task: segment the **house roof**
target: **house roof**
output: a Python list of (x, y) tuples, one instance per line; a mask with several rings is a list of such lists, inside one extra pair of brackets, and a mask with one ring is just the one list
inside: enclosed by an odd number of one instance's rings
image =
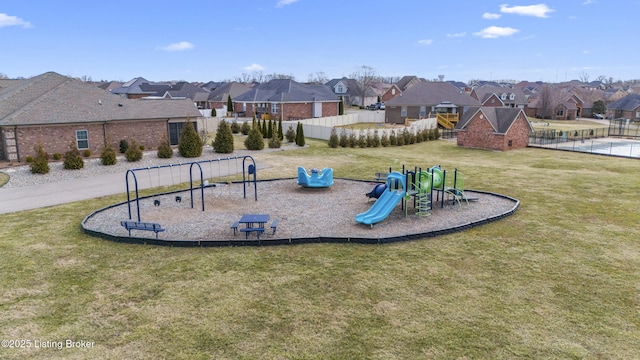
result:
[[(505, 103), (525, 104), (527, 103), (527, 99), (522, 91), (518, 89), (512, 88), (499, 87), (491, 86), (483, 86), (479, 87), (472, 88), (471, 97), (475, 93), (479, 101), (483, 104), (494, 94), (500, 99)], [(501, 99), (501, 94), (506, 94), (507, 98), (504, 100)], [(514, 100), (510, 100), (510, 96), (512, 93), (515, 97)]]
[(213, 90), (209, 94), (208, 100), (214, 102), (226, 102), (230, 94), (232, 100), (253, 88), (249, 85), (237, 82), (230, 82), (228, 83), (220, 84)]
[[(503, 107), (474, 107), (468, 109), (463, 115), (462, 119), (456, 124), (455, 129), (463, 130), (473, 117), (479, 112), (481, 112), (493, 128), (495, 133), (504, 134), (506, 133), (521, 112), (526, 117), (523, 110), (519, 108)], [(533, 131), (533, 129), (528, 121), (527, 122), (531, 130)]]
[[(124, 94), (137, 95), (142, 94), (151, 95), (159, 91), (160, 89), (159, 87), (150, 85), (149, 81), (141, 77), (139, 77), (128, 81), (123, 84), (122, 85), (111, 90), (115, 94)], [(161, 85), (166, 87), (166, 83)]]
[(640, 107), (640, 94), (630, 94), (608, 105), (607, 109), (613, 110), (626, 111), (634, 111)]
[(402, 96), (397, 96), (386, 102), (386, 106), (433, 106), (443, 102), (450, 102), (455, 105), (460, 106), (479, 106), (480, 104), (477, 100), (468, 95), (449, 82), (419, 82), (402, 93)]
[(178, 82), (175, 84), (171, 84), (165, 89), (155, 94), (159, 96), (167, 97), (167, 95), (172, 98), (188, 98), (197, 101), (206, 101), (209, 95), (209, 90), (204, 89), (187, 82)]
[(331, 89), (325, 85), (316, 85), (302, 84), (290, 79), (275, 79), (265, 83), (261, 84), (231, 100), (235, 102), (328, 102), (338, 102), (339, 100), (337, 95), (333, 93)]
[(134, 100), (126, 99), (90, 84), (52, 72), (48, 72), (23, 81), (19, 84), (11, 87), (0, 89), (0, 126), (38, 125), (101, 122), (117, 120), (134, 120), (184, 118), (188, 117), (195, 118), (201, 116), (192, 100), (187, 99), (177, 100)]
[[(332, 92), (335, 90), (335, 86), (341, 81), (346, 87), (346, 92), (339, 95), (361, 96), (358, 90), (359, 86), (357, 80), (349, 78), (344, 77), (340, 79), (332, 79), (323, 85), (329, 87)], [(378, 88), (378, 83), (373, 86), (365, 89), (365, 97), (375, 97), (380, 93), (385, 91)]]

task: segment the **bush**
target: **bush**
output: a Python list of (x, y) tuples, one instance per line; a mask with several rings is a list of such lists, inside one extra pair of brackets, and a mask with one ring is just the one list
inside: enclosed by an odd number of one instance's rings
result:
[(268, 144), (269, 148), (280, 148), (282, 144), (281, 140), (279, 138), (276, 133), (276, 135), (269, 139)]
[(117, 163), (117, 159), (116, 152), (113, 146), (109, 143), (108, 142), (106, 146), (103, 150), (100, 157), (102, 165), (108, 166), (110, 165), (114, 165)]
[(354, 131), (352, 129), (349, 136), (349, 147), (354, 148), (357, 144), (358, 141)]
[(346, 130), (342, 128), (339, 140), (339, 145), (342, 147), (349, 147), (349, 139), (346, 133)]
[(127, 140), (123, 139), (119, 141), (119, 152), (123, 154), (125, 153), (129, 146), (129, 144)]
[(88, 158), (89, 157), (91, 156), (91, 151), (88, 149), (87, 149), (83, 151), (83, 156)]
[(282, 124), (282, 119), (279, 119), (278, 123), (277, 134), (280, 140), (283, 140), (284, 138)]
[(225, 120), (221, 120), (218, 127), (216, 134), (215, 139), (212, 144), (215, 153), (232, 153), (234, 150), (234, 143), (233, 136), (231, 128)]
[(55, 160), (59, 160), (62, 159), (62, 154), (58, 153), (54, 153), (53, 155), (53, 159)]
[(30, 169), (33, 174), (47, 174), (50, 170), (48, 162), (48, 158), (47, 154), (44, 150), (42, 142), (40, 142), (34, 146), (34, 150), (36, 155), (33, 159), (33, 161), (30, 166)]
[(76, 147), (75, 141), (72, 141), (69, 147), (69, 150), (65, 153), (64, 158), (64, 169), (73, 170), (82, 169), (84, 165), (84, 162), (81, 156), (79, 151)]
[(240, 133), (240, 126), (236, 120), (234, 120), (231, 125), (231, 131), (233, 134), (237, 134)]
[(383, 132), (383, 133), (380, 138), (380, 143), (383, 147), (387, 147), (390, 146), (390, 140), (388, 134), (387, 136), (387, 132)]
[(433, 134), (433, 138), (434, 140), (438, 140), (440, 137), (440, 132), (438, 128), (436, 127), (432, 129)]
[(375, 129), (373, 135), (372, 142), (373, 140), (373, 147), (379, 147), (380, 145), (380, 137), (377, 129)]
[(157, 150), (157, 154), (158, 158), (160, 158), (167, 159), (172, 157), (173, 155), (173, 150), (170, 144), (170, 142), (167, 135), (165, 134), (164, 134), (161, 140)]
[(252, 128), (249, 132), (247, 137), (244, 142), (245, 146), (248, 150), (262, 150), (264, 147), (264, 143), (262, 135), (258, 129), (258, 127), (254, 128)]
[(125, 153), (125, 158), (130, 162), (136, 162), (141, 160), (143, 156), (142, 152), (137, 145), (135, 141), (136, 140), (132, 140), (130, 144), (130, 145)]
[(210, 109), (212, 110), (211, 115), (212, 117), (216, 117), (217, 115), (216, 109), (214, 108)]
[(291, 124), (290, 124), (285, 136), (288, 142), (294, 142), (296, 139), (296, 133)]
[(335, 127), (333, 127), (330, 132), (330, 136), (328, 144), (329, 147), (333, 148), (337, 148), (339, 145), (339, 138), (337, 134), (337, 131)]
[(140, 145), (139, 148), (142, 152), (143, 151), (145, 150), (145, 146), (144, 145)]
[(361, 148), (366, 148), (367, 146), (367, 140), (366, 136), (368, 136), (361, 131), (359, 134), (357, 142), (357, 145)]
[(29, 155), (27, 157), (26, 155), (25, 161), (28, 163), (32, 163), (34, 160), (33, 156)]
[(249, 121), (245, 121), (242, 125), (240, 129), (240, 132), (244, 135), (248, 135), (249, 132), (251, 128), (251, 125), (247, 122)]
[(392, 130), (389, 136), (389, 145), (392, 146), (396, 146), (398, 145), (397, 138), (395, 130)]
[(203, 143), (201, 137), (197, 133), (191, 121), (187, 121), (184, 125), (181, 132), (179, 140), (178, 149), (180, 155), (186, 158), (193, 158), (201, 156), (202, 152)]

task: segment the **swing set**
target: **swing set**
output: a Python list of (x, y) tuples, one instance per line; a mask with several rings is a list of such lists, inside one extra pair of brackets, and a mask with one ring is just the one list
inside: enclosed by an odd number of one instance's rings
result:
[[(227, 164), (227, 170), (225, 175), (228, 176), (232, 174), (232, 170), (230, 166), (231, 161), (235, 159), (234, 173), (238, 171), (238, 162), (242, 159), (242, 172), (243, 194), (245, 199), (247, 196), (247, 183), (253, 183), (255, 201), (257, 201), (257, 169), (255, 161), (252, 156), (239, 156), (173, 164), (152, 166), (127, 170), (125, 178), (129, 219), (133, 219), (131, 206), (131, 202), (135, 201), (137, 210), (137, 221), (141, 221), (139, 201), (140, 201), (138, 178), (136, 174), (147, 170), (149, 181), (149, 189), (154, 188), (151, 174), (152, 170), (157, 170), (157, 187), (161, 186), (161, 169), (170, 168), (171, 185), (175, 185), (173, 170), (174, 166), (178, 168), (179, 178), (179, 184), (182, 184), (182, 166), (189, 166), (189, 189), (191, 197), (191, 208), (194, 208), (194, 191), (200, 190), (201, 205), (202, 211), (205, 211), (204, 198), (204, 189), (207, 187), (215, 187), (215, 184), (210, 184), (207, 179), (205, 182), (202, 164), (209, 163), (210, 177), (213, 181), (213, 165), (215, 162), (218, 166), (218, 177), (223, 177), (221, 163), (226, 160)], [(196, 182), (199, 170), (199, 175), (200, 185), (194, 184), (194, 168), (197, 168), (195, 179)], [(155, 198), (159, 194), (154, 194), (154, 205), (160, 207), (160, 200)], [(130, 174), (133, 180), (134, 190), (130, 189)], [(130, 198), (132, 191), (135, 191), (135, 199)], [(181, 196), (176, 196), (176, 202), (181, 202)]]

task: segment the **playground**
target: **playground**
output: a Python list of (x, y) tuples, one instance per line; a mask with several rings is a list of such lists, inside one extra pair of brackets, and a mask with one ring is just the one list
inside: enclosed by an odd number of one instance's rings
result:
[[(429, 216), (419, 216), (419, 206), (410, 198), (399, 202), (388, 210), (388, 215), (377, 221), (374, 226), (356, 221), (356, 215), (370, 210), (378, 201), (367, 196), (380, 182), (334, 178), (331, 187), (301, 187), (295, 175), (296, 169), (291, 170), (291, 177), (262, 181), (217, 182), (213, 179), (204, 187), (142, 197), (96, 211), (83, 221), (83, 229), (89, 234), (117, 241), (139, 243), (156, 243), (175, 246), (257, 245), (320, 242), (382, 243), (430, 237), (466, 229), (505, 217), (513, 213), (519, 205), (518, 201), (503, 195), (467, 190), (466, 195), (477, 200), (472, 202), (438, 201), (435, 197)], [(278, 220), (279, 224), (275, 233), (268, 230), (258, 239), (256, 235), (235, 234), (231, 226), (245, 213), (268, 214), (271, 220)], [(128, 219), (161, 224), (165, 230), (159, 234), (157, 242), (154, 232), (133, 230), (130, 237), (127, 230), (120, 225), (120, 221)], [(139, 208), (140, 220), (136, 215)]]

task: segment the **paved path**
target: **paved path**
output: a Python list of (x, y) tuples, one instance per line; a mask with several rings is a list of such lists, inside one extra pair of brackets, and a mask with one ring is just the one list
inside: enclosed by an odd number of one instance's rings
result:
[[(103, 175), (92, 177), (85, 177), (40, 185), (15, 188), (8, 188), (0, 187), (0, 214), (8, 213), (45, 207), (52, 206), (83, 200), (118, 194), (126, 194), (125, 173)], [(139, 190), (154, 187), (185, 183), (188, 188), (189, 178), (189, 166), (182, 166), (179, 172), (177, 168), (172, 169), (164, 168), (158, 173), (157, 169), (153, 169), (148, 173), (144, 171), (137, 173), (138, 186)], [(202, 165), (204, 179), (219, 177), (241, 172), (241, 165), (237, 172), (233, 167), (220, 166), (216, 167), (210, 167), (206, 165)], [(200, 173), (198, 169), (193, 169), (194, 182), (200, 179)], [(130, 190), (134, 191), (135, 187), (131, 175), (129, 181)], [(258, 169), (266, 167), (257, 165)]]

